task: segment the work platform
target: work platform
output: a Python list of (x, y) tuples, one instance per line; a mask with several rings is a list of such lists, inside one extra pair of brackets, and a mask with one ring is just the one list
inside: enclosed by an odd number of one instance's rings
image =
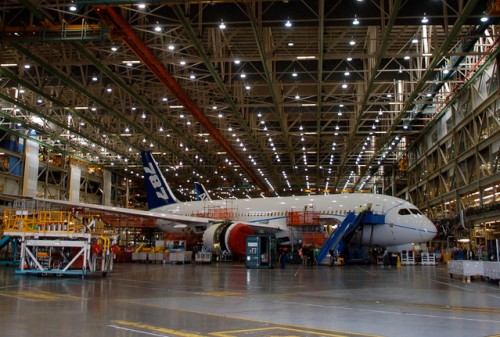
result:
[(60, 275), (75, 275), (83, 277), (87, 275), (96, 274), (105, 275), (113, 269), (113, 256), (120, 250), (116, 244), (118, 236), (112, 230), (106, 229), (101, 221), (93, 215), (83, 215), (79, 217), (74, 216), (72, 212), (66, 211), (57, 211), (18, 209), (4, 210), (3, 222), (4, 226), (4, 235), (17, 240), (20, 246), (19, 259), (19, 266), (15, 274)]

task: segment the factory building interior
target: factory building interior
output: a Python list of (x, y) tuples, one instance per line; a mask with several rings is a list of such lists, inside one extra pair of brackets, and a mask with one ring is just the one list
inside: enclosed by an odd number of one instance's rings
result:
[[(500, 334), (500, 171), (499, 0), (240, 0), (171, 0), (159, 1), (112, 0), (6, 0), (0, 4), (0, 212), (0, 298), (8, 303), (0, 308), (0, 324), (9, 336), (66, 336), (77, 329), (84, 336), (233, 336), (240, 335), (403, 336), (440, 335), (494, 336)], [(34, 322), (25, 323), (15, 308), (44, 318), (46, 326), (38, 330)], [(63, 319), (73, 311), (84, 317), (77, 322)]]

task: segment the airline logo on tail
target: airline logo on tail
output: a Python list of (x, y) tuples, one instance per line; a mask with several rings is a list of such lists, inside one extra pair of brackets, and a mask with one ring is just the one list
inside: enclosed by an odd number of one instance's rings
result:
[(212, 200), (205, 187), (201, 183), (195, 182), (195, 187), (197, 198), (196, 200), (199, 201), (208, 201)]
[(150, 152), (142, 152), (141, 155), (143, 163), (144, 173), (144, 178), (147, 192), (148, 206), (150, 210), (160, 207), (179, 202), (175, 197), (170, 189), (157, 164), (154, 160)]

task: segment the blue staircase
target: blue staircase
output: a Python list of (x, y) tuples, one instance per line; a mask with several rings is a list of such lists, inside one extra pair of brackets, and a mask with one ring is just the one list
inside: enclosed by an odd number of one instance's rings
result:
[(10, 241), (11, 240), (10, 236), (4, 235), (6, 236), (1, 237), (0, 240), (0, 250), (4, 248)]
[(319, 252), (317, 256), (317, 263), (321, 264), (322, 261), (326, 256), (331, 249), (335, 249), (347, 235), (355, 230), (361, 223), (363, 219), (368, 214), (365, 210), (357, 215), (353, 212), (349, 212), (343, 222), (339, 226), (331, 235), (323, 246)]

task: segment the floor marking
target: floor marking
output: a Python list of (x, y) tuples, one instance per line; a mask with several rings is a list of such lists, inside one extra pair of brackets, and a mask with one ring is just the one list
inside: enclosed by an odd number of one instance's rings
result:
[(10, 297), (15, 298), (20, 300), (35, 301), (47, 301), (70, 300), (86, 300), (85, 298), (69, 295), (63, 295), (55, 293), (43, 291), (18, 291), (14, 292), (8, 292), (0, 293), (0, 296)]
[(205, 336), (194, 333), (192, 333), (181, 331), (170, 329), (160, 327), (136, 322), (131, 322), (120, 320), (114, 320), (113, 323), (140, 329), (148, 330), (161, 333), (167, 334), (171, 334), (176, 336), (189, 337), (205, 337)]
[(107, 325), (107, 327), (114, 328), (120, 330), (135, 332), (147, 335), (154, 336), (165, 337), (169, 335), (154, 333), (145, 331), (134, 329), (129, 328), (121, 327), (117, 325)]
[[(276, 334), (266, 334), (265, 337), (299, 337), (312, 335), (316, 335), (330, 337), (336, 337), (359, 336), (367, 336), (376, 337), (376, 335), (347, 332), (333, 331), (325, 333), (325, 331), (313, 331), (317, 329), (305, 329), (291, 328), (281, 327), (275, 326), (277, 327), (268, 327), (238, 330), (218, 332), (209, 333), (210, 335), (220, 337), (236, 337), (240, 334), (247, 336), (252, 332), (260, 333), (266, 331), (272, 332), (276, 330)], [(288, 335), (283, 334), (288, 333), (290, 332), (294, 332), (297, 334)], [(262, 337), (262, 334), (258, 335)]]
[(218, 292), (216, 291), (212, 292), (201, 292), (200, 294), (204, 295), (213, 296), (238, 296), (243, 294), (239, 292), (221, 291)]
[[(329, 330), (319, 329), (304, 329), (280, 327), (280, 326), (226, 331), (212, 332), (205, 335), (170, 329), (138, 322), (132, 322), (120, 320), (114, 320), (112, 325), (108, 325), (108, 327), (129, 331), (142, 333), (155, 336), (169, 336), (194, 337), (207, 337), (211, 336), (222, 337), (237, 337), (240, 335), (248, 336), (252, 333), (257, 333), (257, 336), (276, 337), (301, 337), (313, 335), (328, 337), (380, 337), (379, 335), (365, 334), (347, 332), (333, 331), (325, 332)], [(293, 332), (295, 334), (284, 334)], [(267, 334), (263, 334), (263, 332), (268, 332)]]

